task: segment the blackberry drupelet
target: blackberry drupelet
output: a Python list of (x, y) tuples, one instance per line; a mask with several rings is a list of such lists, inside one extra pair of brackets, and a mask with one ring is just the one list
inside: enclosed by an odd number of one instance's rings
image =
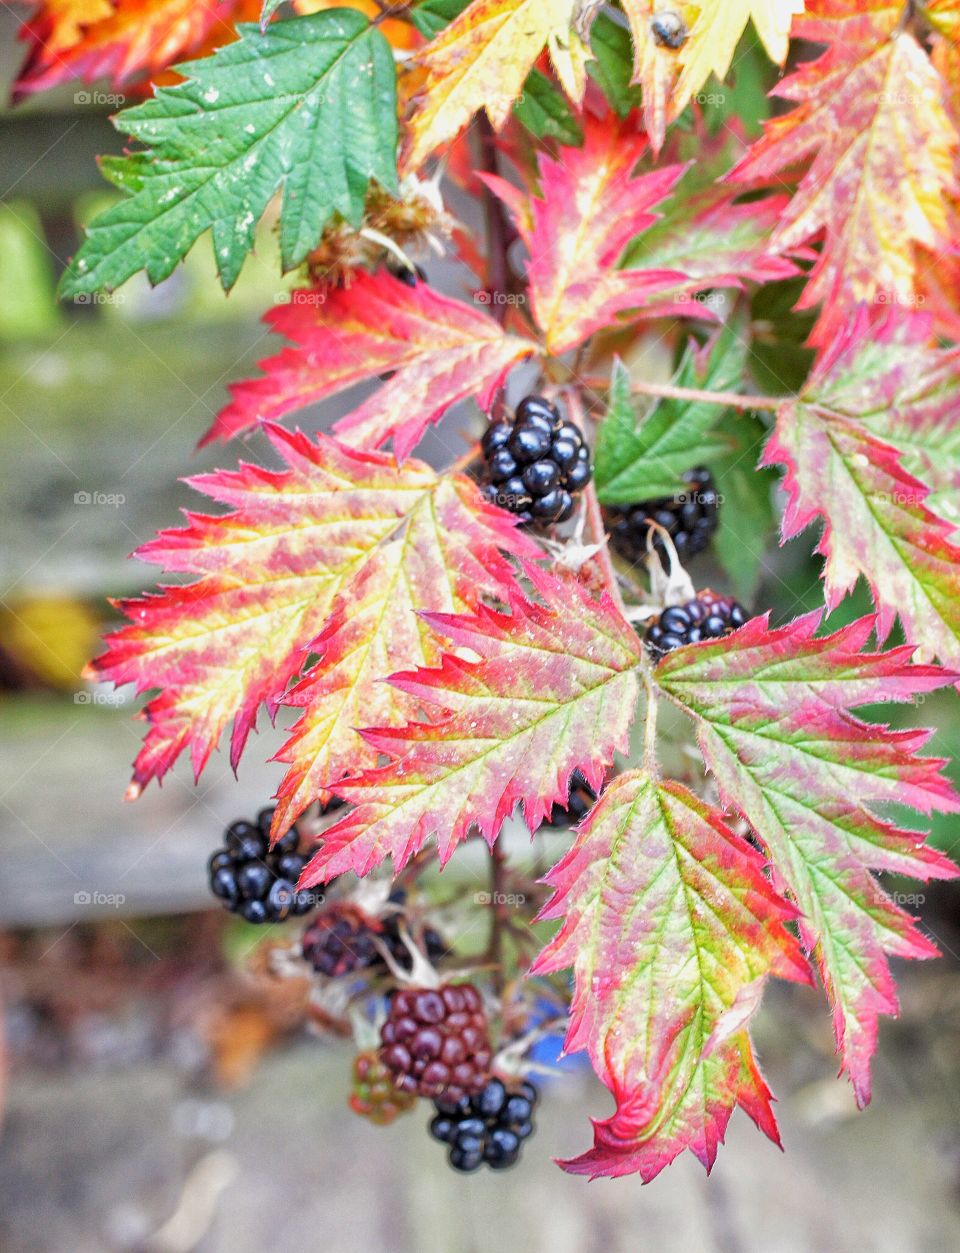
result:
[[(682, 476), (689, 486), (674, 496), (649, 500), (623, 507), (612, 507), (607, 510), (607, 519), (611, 529), (611, 540), (616, 550), (628, 560), (636, 562), (646, 556), (646, 540), (651, 521), (658, 523), (668, 532), (681, 562), (705, 549), (716, 529), (718, 506), (717, 492), (707, 467), (696, 467)], [(660, 535), (654, 531), (653, 544), (662, 561), (666, 559), (666, 550)]]
[(480, 1093), (454, 1101), (445, 1097), (433, 1101), (437, 1112), (429, 1126), (431, 1136), (449, 1147), (448, 1161), (456, 1170), (466, 1173), (476, 1171), (483, 1163), (495, 1170), (507, 1169), (516, 1163), (523, 1143), (534, 1131), (533, 1112), (539, 1095), (535, 1086), (527, 1080), (510, 1090), (499, 1078), (490, 1079)]
[[(391, 914), (381, 921), (374, 920), (348, 904), (336, 904), (327, 908), (310, 923), (302, 938), (302, 954), (317, 972), (331, 978), (341, 977), (360, 969), (387, 968), (376, 939), (385, 945), (396, 964), (408, 971), (412, 966), (412, 959), (400, 932), (402, 915)], [(437, 931), (428, 926), (418, 938), (428, 959), (434, 963), (447, 954), (447, 947)]]
[(435, 990), (424, 988), (399, 988), (391, 995), (387, 1019), (381, 1030), (380, 1059), (391, 1072), (395, 1086), (403, 1091), (426, 1097), (443, 1097), (453, 1102), (482, 1091), (486, 1084), (492, 1054), (486, 1016), (480, 994), (470, 983), (443, 985)]
[[(214, 853), (208, 861), (209, 884), (212, 892), (226, 908), (253, 923), (276, 922), (308, 912), (315, 902), (315, 894), (308, 890), (297, 890), (296, 885), (307, 858), (299, 852), (300, 836), (297, 826), (292, 826), (270, 850), (269, 835), (274, 811), (272, 807), (261, 811), (255, 823), (241, 820), (233, 823), (225, 833), (224, 847)], [(342, 803), (335, 801), (327, 808), (333, 808)]]
[(644, 636), (645, 645), (654, 658), (658, 659), (668, 652), (684, 645), (728, 635), (746, 622), (748, 613), (733, 597), (721, 597), (709, 591), (704, 591), (696, 598), (681, 605), (667, 608), (647, 626)]
[(574, 496), (590, 481), (592, 473), (589, 450), (581, 431), (574, 423), (563, 420), (557, 408), (540, 396), (530, 394), (517, 407), (513, 420), (500, 421), (488, 427), (481, 442), (485, 464), (483, 493), (487, 500), (517, 515), (523, 524), (545, 524), (563, 522), (573, 514)]

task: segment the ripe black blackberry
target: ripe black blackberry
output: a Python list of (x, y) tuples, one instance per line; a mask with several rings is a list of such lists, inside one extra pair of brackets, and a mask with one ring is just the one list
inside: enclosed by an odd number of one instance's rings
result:
[(645, 645), (656, 660), (673, 649), (702, 640), (715, 639), (729, 634), (745, 623), (748, 616), (747, 611), (732, 597), (720, 597), (710, 591), (704, 591), (696, 598), (681, 605), (667, 608), (647, 626), (644, 635)]
[(650, 28), (656, 42), (659, 46), (674, 50), (681, 48), (686, 41), (689, 35), (688, 27), (680, 14), (672, 10), (666, 10), (655, 13), (650, 20)]
[(421, 987), (396, 989), (390, 997), (387, 1019), (381, 1030), (380, 1059), (393, 1075), (395, 1086), (402, 1091), (433, 1098), (442, 1097), (453, 1102), (482, 1091), (487, 1082), (491, 1055), (487, 1021), (480, 994), (472, 984), (444, 984), (435, 990)]
[(511, 1090), (500, 1080), (494, 1077), (489, 1080), (481, 1092), (453, 1101), (445, 1097), (434, 1101), (437, 1112), (429, 1126), (430, 1136), (450, 1146), (448, 1160), (455, 1169), (467, 1173), (475, 1171), (484, 1163), (494, 1170), (506, 1169), (517, 1162), (523, 1142), (534, 1131), (533, 1112), (539, 1095), (535, 1086), (526, 1080)]
[(416, 287), (418, 282), (427, 282), (427, 275), (419, 263), (411, 267), (402, 263), (399, 258), (391, 254), (387, 257), (386, 268), (391, 274), (409, 287)]
[[(607, 510), (607, 518), (611, 531), (611, 541), (618, 552), (630, 561), (639, 561), (645, 556), (647, 535), (651, 521), (656, 522), (668, 532), (681, 562), (704, 550), (716, 529), (718, 508), (717, 494), (709, 469), (701, 466), (688, 471), (682, 476), (689, 486), (672, 497), (657, 498), (622, 507), (612, 507)], [(660, 533), (653, 531), (653, 545), (662, 560), (666, 560), (666, 549)]]
[(517, 515), (523, 524), (563, 522), (570, 517), (574, 509), (573, 495), (587, 485), (592, 475), (589, 450), (579, 426), (563, 419), (556, 407), (540, 396), (530, 395), (519, 403), (512, 421), (503, 420), (488, 427), (481, 442), (485, 463), (483, 490), (485, 498)]
[[(342, 977), (359, 969), (387, 968), (377, 941), (384, 945), (397, 965), (406, 970), (412, 969), (412, 957), (401, 935), (402, 915), (390, 914), (382, 922), (371, 918), (349, 904), (337, 904), (327, 908), (310, 923), (302, 938), (302, 955), (317, 972), (332, 978)], [(446, 945), (437, 931), (428, 927), (417, 938), (428, 959), (434, 963), (447, 954)]]
[[(300, 833), (294, 824), (270, 850), (269, 838), (274, 806), (261, 811), (255, 823), (242, 820), (235, 822), (227, 829), (223, 847), (214, 852), (208, 862), (209, 888), (229, 911), (238, 914), (251, 923), (276, 922), (308, 912), (315, 902), (315, 894), (308, 890), (297, 890), (296, 885), (308, 857), (299, 853)], [(342, 802), (334, 800), (326, 809), (337, 808)]]
[(565, 807), (558, 804), (554, 805), (550, 816), (545, 825), (554, 828), (566, 828), (577, 824), (584, 818), (596, 801), (597, 796), (580, 771), (575, 769), (570, 778), (568, 802)]

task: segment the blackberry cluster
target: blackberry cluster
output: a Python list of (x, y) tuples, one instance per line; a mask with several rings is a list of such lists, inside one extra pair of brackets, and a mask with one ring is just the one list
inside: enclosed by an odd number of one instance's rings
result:
[[(668, 532), (681, 561), (698, 554), (706, 548), (717, 526), (718, 500), (712, 477), (707, 467), (696, 467), (682, 475), (690, 487), (674, 496), (643, 501), (629, 506), (609, 509), (607, 515), (611, 530), (611, 540), (616, 550), (629, 560), (638, 562), (646, 553), (646, 540), (651, 521), (656, 522)], [(653, 545), (662, 560), (666, 560), (666, 552), (661, 535), (654, 531)]]
[(507, 1169), (517, 1163), (522, 1144), (534, 1131), (533, 1111), (538, 1099), (538, 1091), (532, 1083), (523, 1081), (515, 1091), (509, 1091), (501, 1080), (492, 1077), (480, 1093), (454, 1101), (447, 1098), (435, 1100), (436, 1116), (432, 1119), (429, 1129), (433, 1138), (450, 1146), (448, 1160), (455, 1169), (467, 1173), (476, 1171), (483, 1163), (495, 1170)]
[(358, 1054), (354, 1059), (352, 1091), (348, 1099), (350, 1109), (379, 1126), (389, 1125), (401, 1114), (411, 1109), (416, 1102), (416, 1097), (412, 1094), (401, 1092), (395, 1087), (390, 1073), (379, 1060), (375, 1051), (368, 1050)]
[(555, 804), (546, 825), (553, 828), (566, 828), (577, 824), (583, 819), (595, 803), (597, 796), (579, 770), (575, 770), (571, 775), (568, 801), (566, 807)]
[[(341, 977), (360, 969), (387, 967), (376, 941), (384, 945), (397, 965), (408, 970), (412, 967), (412, 959), (400, 932), (402, 914), (390, 914), (381, 922), (375, 922), (359, 911), (348, 907), (331, 906), (312, 921), (302, 937), (302, 955), (318, 973), (333, 978)], [(436, 962), (446, 955), (447, 949), (443, 939), (436, 930), (427, 927), (419, 938), (421, 947), (431, 962)]]
[(269, 836), (274, 807), (261, 810), (255, 823), (241, 820), (233, 823), (225, 833), (224, 846), (213, 853), (208, 863), (210, 889), (226, 908), (252, 923), (279, 922), (291, 915), (304, 915), (315, 904), (315, 894), (309, 890), (297, 890), (296, 885), (308, 857), (299, 853), (300, 835), (295, 825), (270, 850)]
[(564, 421), (556, 407), (540, 396), (530, 395), (519, 403), (512, 421), (500, 421), (488, 427), (481, 442), (485, 463), (485, 481), (482, 489), (486, 499), (517, 515), (523, 523), (558, 523), (570, 518), (574, 507), (573, 494), (585, 487), (592, 475), (589, 451), (581, 431), (573, 422)]
[(454, 1102), (484, 1090), (492, 1054), (486, 1017), (479, 991), (469, 983), (444, 985), (436, 990), (421, 988), (403, 988), (395, 991), (390, 999), (387, 1019), (381, 1030), (380, 1059), (393, 1075), (394, 1084), (401, 1091), (431, 1098), (443, 1097)]
[(682, 605), (669, 607), (647, 626), (644, 637), (646, 646), (654, 658), (659, 658), (673, 649), (702, 640), (715, 639), (730, 634), (747, 621), (747, 612), (733, 597), (721, 597), (706, 591)]

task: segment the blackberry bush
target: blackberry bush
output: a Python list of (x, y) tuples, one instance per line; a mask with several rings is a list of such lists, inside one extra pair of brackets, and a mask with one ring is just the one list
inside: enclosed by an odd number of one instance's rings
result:
[[(776, 1141), (774, 1109), (750, 1037), (749, 1013), (773, 979), (822, 985), (843, 1070), (866, 1105), (881, 1016), (897, 1009), (888, 957), (932, 957), (932, 941), (886, 890), (883, 873), (947, 879), (957, 867), (886, 811), (893, 799), (928, 815), (960, 806), (937, 758), (925, 755), (914, 697), (954, 687), (960, 664), (960, 554), (956, 523), (956, 414), (960, 403), (956, 0), (772, 0), (614, 5), (625, 28), (609, 39), (610, 5), (515, 4), (495, 23), (488, 2), (398, 5), (370, 20), (365, 9), (268, 4), (266, 23), (240, 22), (241, 0), (217, 0), (216, 52), (179, 65), (177, 86), (160, 85), (164, 63), (204, 48), (211, 32), (178, 21), (169, 40), (124, 40), (112, 15), (81, 22), (65, 0), (33, 0), (22, 32), (29, 48), (15, 96), (105, 68), (156, 86), (116, 120), (133, 149), (105, 164), (116, 193), (67, 266), (61, 290), (100, 317), (99, 298), (141, 271), (156, 285), (209, 236), (224, 291), (236, 284), (248, 251), (276, 236), (279, 299), (265, 317), (277, 344), (252, 379), (237, 381), (203, 441), (269, 444), (267, 465), (219, 450), (231, 466), (190, 480), (208, 502), (138, 551), (165, 570), (157, 593), (128, 600), (89, 678), (143, 693), (146, 735), (128, 792), (137, 797), (185, 754), (199, 773), (226, 738), (235, 765), (265, 716), (277, 721), (275, 812), (234, 828), (210, 864), (211, 886), (225, 906), (259, 922), (298, 912), (333, 879), (359, 878), (360, 914), (325, 907), (297, 946), (273, 936), (276, 972), (307, 995), (310, 1021), (378, 1044), (378, 1060), (404, 1094), (442, 1100), (457, 1168), (510, 1164), (528, 1120), (482, 1114), (494, 1062), (522, 1071), (546, 1031), (585, 1053), (610, 1095), (569, 1172), (650, 1178), (687, 1148), (709, 1167), (737, 1106)], [(391, 913), (439, 918), (456, 951), (440, 959), (428, 933), (415, 953), (401, 948)], [(687, 565), (710, 539), (723, 495), (712, 592), (695, 593)], [(424, 282), (417, 260), (447, 254), (473, 284)], [(315, 803), (335, 790), (345, 805), (321, 833), (311, 830)], [(509, 823), (529, 826), (534, 852), (515, 858)], [(743, 609), (765, 587), (779, 627)], [(392, 876), (410, 893), (401, 911), (387, 908)], [(736, 60), (736, 91), (707, 89)], [(902, 727), (870, 711), (903, 701)], [(447, 205), (473, 202), (465, 230)], [(858, 620), (848, 595), (874, 602)], [(467, 872), (438, 875), (453, 857)]]

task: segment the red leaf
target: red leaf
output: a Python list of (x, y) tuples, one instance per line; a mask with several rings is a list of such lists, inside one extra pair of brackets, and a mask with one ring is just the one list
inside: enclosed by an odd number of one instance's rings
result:
[[(742, 286), (742, 280), (780, 278), (796, 272), (793, 263), (768, 252), (768, 237), (782, 206), (776, 201), (734, 207), (735, 192), (704, 193), (690, 210), (688, 195), (673, 196), (685, 167), (676, 163), (638, 176), (633, 173), (647, 149), (647, 140), (633, 120), (619, 121), (611, 114), (598, 119), (586, 114), (583, 121), (585, 137), (582, 148), (560, 148), (558, 159), (539, 154), (539, 195), (527, 196), (505, 180), (489, 175), (482, 177), (508, 207), (530, 255), (527, 270), (532, 315), (542, 331), (547, 349), (557, 355), (577, 346), (597, 330), (606, 329), (618, 314), (649, 317), (691, 311), (690, 295), (708, 286)], [(697, 316), (710, 317), (710, 311), (697, 307)]]
[(411, 288), (382, 269), (377, 274), (356, 271), (348, 287), (331, 286), (293, 293), (290, 303), (274, 307), (265, 318), (272, 328), (298, 345), (260, 363), (265, 376), (231, 386), (234, 401), (221, 413), (203, 442), (232, 436), (281, 417), (385, 372), (396, 371), (393, 377), (333, 427), (346, 442), (359, 447), (379, 447), (392, 437), (397, 458), (403, 461), (428, 427), (456, 402), (475, 395), (484, 409), (510, 368), (537, 350), (534, 342), (507, 334), (485, 311), (438, 294), (422, 281)]
[[(143, 711), (151, 726), (134, 768), (133, 795), (151, 779), (161, 777), (187, 746), (197, 776), (232, 718), (231, 764), (236, 765), (262, 703), (273, 717), (285, 686), (304, 666), (307, 646), (322, 633), (331, 615), (348, 616), (354, 599), (362, 599), (368, 567), (378, 568), (408, 521), (422, 540), (427, 522), (418, 522), (421, 511), (454, 522), (464, 530), (443, 540), (454, 569), (432, 566), (433, 555), (425, 546), (414, 551), (414, 562), (423, 562), (422, 580), (436, 574), (436, 605), (448, 604), (454, 587), (458, 605), (485, 591), (498, 590), (506, 571), (495, 547), (528, 555), (531, 544), (513, 530), (506, 514), (483, 503), (475, 486), (466, 479), (440, 479), (424, 464), (413, 460), (399, 469), (391, 455), (353, 452), (321, 434), (315, 441), (272, 425), (266, 430), (285, 467), (277, 472), (244, 463), (238, 471), (199, 475), (191, 485), (232, 509), (221, 516), (189, 514), (186, 528), (162, 532), (136, 554), (142, 559), (200, 577), (192, 585), (163, 587), (158, 594), (120, 604), (132, 622), (109, 637), (107, 652), (92, 665), (96, 676), (120, 684), (135, 683), (137, 692), (160, 689)], [(419, 653), (408, 654), (399, 639), (393, 662), (416, 661)]]
[(911, 875), (920, 879), (953, 877), (957, 868), (913, 831), (902, 829), (878, 816), (878, 807), (895, 802), (924, 812), (958, 810), (960, 801), (940, 771), (943, 761), (918, 755), (929, 734), (921, 729), (894, 730), (859, 720), (850, 710), (871, 703), (903, 701), (954, 682), (957, 676), (934, 666), (910, 664), (910, 646), (874, 653), (860, 652), (874, 628), (874, 618), (864, 618), (826, 637), (815, 638), (821, 615), (813, 612), (775, 631), (758, 617), (724, 640), (677, 649), (662, 660), (654, 673), (660, 686), (695, 718), (705, 761), (715, 777), (724, 801), (744, 815), (769, 852), (777, 888), (788, 892), (800, 910), (801, 939), (816, 959), (833, 1011), (837, 1043), (861, 1106), (870, 1099), (870, 1059), (875, 1048), (878, 1014), (896, 1014), (898, 1006), (886, 955), (921, 958), (936, 955), (935, 947), (881, 888), (872, 871)]
[(357, 807), (324, 833), (323, 845), (304, 872), (303, 885), (310, 886), (350, 869), (362, 876), (390, 855), (398, 870), (433, 836), (444, 864), (474, 823), (490, 845), (519, 800), (531, 831), (548, 816), (554, 804), (567, 799), (570, 774), (577, 768), (597, 788), (616, 751), (623, 751), (637, 693), (638, 637), (605, 595), (598, 603), (573, 578), (558, 578), (530, 566), (525, 571), (545, 603), (535, 605), (508, 588), (510, 613), (499, 613), (480, 604), (475, 616), (424, 614), (431, 628), (480, 658), (476, 661), (447, 653), (439, 667), (394, 675), (390, 682), (433, 713), (436, 721), (364, 731), (367, 743), (395, 760), (335, 787), (336, 793)]

